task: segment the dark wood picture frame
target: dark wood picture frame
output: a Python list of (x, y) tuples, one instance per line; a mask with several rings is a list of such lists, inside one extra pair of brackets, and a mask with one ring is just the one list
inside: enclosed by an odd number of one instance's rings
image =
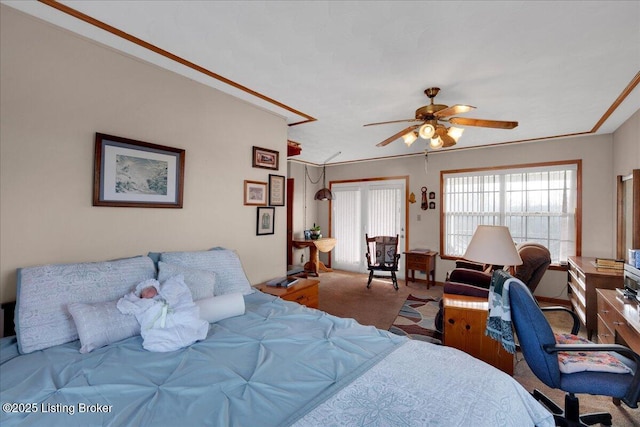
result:
[(259, 147), (253, 146), (253, 150), (252, 165), (255, 168), (261, 168), (275, 170), (279, 170), (279, 152), (272, 150)]
[(268, 187), (269, 199), (269, 206), (285, 206), (285, 202), (286, 182), (285, 176), (269, 174), (269, 183)]
[(93, 206), (128, 207), (163, 208), (183, 208), (183, 201), (185, 150), (96, 132), (95, 140)]
[(256, 235), (270, 235), (274, 234), (275, 230), (275, 207), (257, 207), (256, 231)]

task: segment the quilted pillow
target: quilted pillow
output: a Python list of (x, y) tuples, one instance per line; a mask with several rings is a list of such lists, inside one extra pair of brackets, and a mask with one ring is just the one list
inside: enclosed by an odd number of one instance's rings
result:
[(138, 283), (147, 279), (155, 278), (155, 268), (152, 260), (145, 256), (104, 262), (46, 265), (18, 269), (17, 278), (17, 292), (15, 322), (19, 351), (24, 354), (79, 339), (78, 332), (68, 309), (70, 303), (95, 303), (115, 300), (128, 292)]
[(216, 248), (208, 251), (176, 252), (166, 252), (160, 254), (160, 261), (185, 267), (207, 271), (216, 273), (216, 281), (214, 291), (214, 295), (216, 296), (239, 292), (246, 296), (256, 291), (251, 286), (247, 278), (238, 255), (232, 250)]
[(91, 304), (77, 303), (72, 303), (68, 305), (68, 309), (73, 318), (79, 337), (81, 344), (80, 353), (87, 353), (97, 348), (140, 334), (140, 326), (134, 315), (126, 315), (121, 313), (116, 306), (117, 300), (108, 302)]
[[(562, 373), (568, 374), (585, 371), (593, 371), (625, 374), (632, 373), (631, 369), (614, 356), (607, 352), (599, 352), (595, 351), (583, 352), (572, 351), (570, 352), (558, 352), (558, 356), (559, 368)], [(569, 334), (555, 334), (557, 344), (592, 344), (592, 342), (580, 337)]]
[(171, 277), (178, 275), (182, 275), (185, 283), (190, 290), (194, 301), (215, 296), (214, 292), (216, 280), (216, 273), (209, 271), (191, 268), (159, 261), (158, 264), (159, 271), (157, 280), (162, 283)]

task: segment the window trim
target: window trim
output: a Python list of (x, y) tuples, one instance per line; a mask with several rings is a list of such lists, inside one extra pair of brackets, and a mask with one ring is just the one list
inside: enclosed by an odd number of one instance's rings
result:
[[(445, 222), (444, 205), (445, 196), (444, 191), (445, 175), (467, 173), (494, 171), (499, 171), (509, 169), (517, 169), (571, 165), (576, 165), (576, 203), (575, 226), (576, 246), (575, 250), (576, 256), (581, 256), (582, 240), (582, 159), (576, 159), (572, 160), (531, 163), (511, 165), (445, 170), (440, 171), (440, 213), (439, 217), (440, 223), (440, 255), (441, 259), (452, 260), (457, 260), (462, 257), (446, 255), (444, 246), (445, 238), (445, 234), (444, 226)], [(564, 270), (567, 268), (559, 264), (552, 264), (549, 269), (556, 270)]]

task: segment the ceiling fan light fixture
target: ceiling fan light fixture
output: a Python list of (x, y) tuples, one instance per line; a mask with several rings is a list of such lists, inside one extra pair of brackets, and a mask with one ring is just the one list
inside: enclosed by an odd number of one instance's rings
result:
[(429, 123), (426, 123), (420, 127), (419, 132), (420, 137), (424, 139), (431, 139), (435, 133), (435, 129), (433, 125)]
[(443, 144), (443, 143), (442, 139), (438, 136), (434, 138), (432, 138), (431, 137), (430, 142), (429, 144), (431, 148), (436, 149), (442, 148)]
[(464, 129), (451, 126), (448, 130), (447, 134), (457, 143), (459, 139), (462, 135), (464, 131)]
[(411, 146), (411, 144), (417, 140), (418, 136), (416, 132), (412, 131), (402, 136), (404, 142), (407, 146), (407, 147)]

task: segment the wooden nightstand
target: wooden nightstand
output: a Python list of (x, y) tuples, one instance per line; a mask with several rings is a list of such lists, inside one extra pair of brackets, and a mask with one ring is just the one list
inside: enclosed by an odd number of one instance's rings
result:
[[(429, 289), (430, 285), (435, 285), (435, 274), (436, 262), (435, 258), (438, 253), (433, 251), (423, 251), (413, 250), (408, 252), (404, 252), (405, 258), (405, 285), (407, 285), (409, 278), (408, 272), (411, 271), (411, 281), (415, 283), (416, 282), (427, 283), (427, 289)], [(427, 279), (415, 279), (415, 270), (426, 272)]]
[(287, 288), (274, 287), (263, 284), (257, 285), (256, 288), (262, 292), (276, 296), (288, 301), (293, 301), (311, 308), (318, 308), (319, 298), (318, 288), (319, 280), (299, 278), (297, 283)]
[(485, 335), (486, 323), (488, 312), (488, 299), (460, 295), (444, 294), (443, 298), (444, 316), (444, 345), (459, 349), (499, 369), (508, 374), (513, 376), (514, 364), (514, 355), (506, 351), (499, 342)]

